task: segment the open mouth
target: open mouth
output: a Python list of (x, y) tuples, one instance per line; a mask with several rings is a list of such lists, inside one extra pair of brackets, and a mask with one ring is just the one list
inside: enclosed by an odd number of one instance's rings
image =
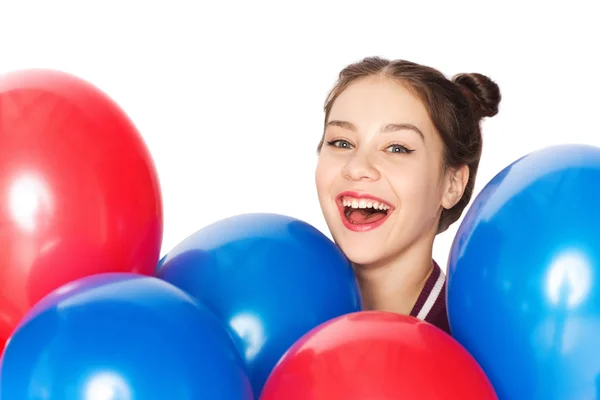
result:
[(373, 229), (381, 225), (393, 211), (393, 207), (387, 203), (380, 199), (369, 196), (344, 193), (337, 198), (338, 206), (345, 226), (350, 229), (356, 231), (363, 231)]

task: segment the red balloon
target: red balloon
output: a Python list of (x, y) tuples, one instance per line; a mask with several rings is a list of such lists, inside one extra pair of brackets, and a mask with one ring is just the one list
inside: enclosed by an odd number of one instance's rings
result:
[(333, 319), (313, 329), (294, 344), (282, 358), (273, 370), (262, 391), (260, 400), (361, 400), (366, 399), (389, 400), (413, 399), (426, 400), (496, 400), (497, 396), (482, 369), (465, 349), (450, 336), (435, 326), (410, 316), (378, 311), (364, 311), (349, 314)]
[(17, 71), (0, 77), (0, 350), (25, 313), (42, 297), (63, 284), (88, 275), (105, 272), (133, 272), (150, 276), (154, 273), (159, 256), (163, 232), (162, 200), (158, 178), (152, 158), (137, 129), (118, 105), (93, 85), (64, 72), (37, 69)]

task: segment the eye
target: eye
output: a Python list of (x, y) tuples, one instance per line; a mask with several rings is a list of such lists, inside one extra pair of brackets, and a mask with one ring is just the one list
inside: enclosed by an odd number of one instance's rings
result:
[(343, 139), (335, 139), (337, 140), (332, 140), (327, 142), (328, 147), (329, 146), (336, 147), (343, 149), (349, 149), (353, 148), (353, 145), (349, 142)]
[(409, 149), (406, 147), (402, 145), (398, 144), (393, 144), (386, 147), (386, 151), (388, 152), (395, 153), (401, 153), (408, 154), (413, 152), (414, 150)]

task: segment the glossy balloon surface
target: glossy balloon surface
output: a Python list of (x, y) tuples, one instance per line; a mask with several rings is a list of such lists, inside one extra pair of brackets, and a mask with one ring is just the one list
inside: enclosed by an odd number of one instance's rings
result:
[(486, 371), (501, 398), (516, 400), (532, 400), (596, 398), (600, 395), (600, 215), (600, 148), (583, 145), (559, 145), (536, 151), (512, 163), (491, 180), (476, 198), (459, 229), (451, 251), (448, 273), (448, 312), (453, 336), (470, 351)]
[(431, 400), (463, 400), (467, 399), (490, 400), (497, 399), (491, 384), (473, 358), (461, 346), (442, 330), (413, 317), (393, 313), (374, 311), (366, 311), (343, 316), (327, 322), (313, 330), (293, 345), (273, 371), (262, 392), (261, 400), (359, 400), (368, 399), (387, 400), (408, 399)]
[(154, 273), (161, 245), (163, 229), (161, 192), (153, 161), (137, 129), (121, 109), (105, 94), (92, 85), (72, 75), (53, 70), (23, 70), (0, 76), (0, 239), (0, 347), (29, 308), (52, 290), (75, 279), (101, 272), (134, 272), (149, 275)]
[(31, 309), (7, 344), (0, 372), (0, 399), (5, 400), (35, 400), (44, 398), (65, 400), (96, 399), (126, 400), (135, 399), (161, 400), (168, 399), (206, 399), (249, 400), (253, 399), (250, 383), (245, 371), (245, 367), (226, 329), (210, 311), (179, 289), (157, 278), (125, 273), (109, 273), (83, 278), (57, 289)]
[(268, 375), (283, 353), (300, 337), (314, 327), (332, 318), (361, 309), (362, 305), (358, 285), (350, 264), (336, 245), (314, 227), (300, 220), (282, 215), (257, 213), (233, 216), (205, 227), (183, 241), (167, 254), (157, 276), (183, 289), (209, 306), (237, 337), (240, 351), (247, 363), (251, 380), (257, 397)]

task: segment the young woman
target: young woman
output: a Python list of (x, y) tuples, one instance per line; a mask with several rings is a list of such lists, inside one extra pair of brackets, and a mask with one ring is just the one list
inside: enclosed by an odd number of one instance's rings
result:
[(458, 219), (471, 198), (482, 149), (480, 119), (496, 115), (501, 97), (498, 86), (486, 76), (474, 73), (457, 75), (451, 81), (435, 69), (404, 60), (389, 60), (374, 57), (349, 65), (340, 72), (338, 81), (326, 99), (324, 133), (318, 148), (319, 157), (316, 172), (316, 184), (323, 215), (335, 241), (353, 264), (358, 278), (366, 309), (383, 310), (412, 315), (428, 322), (450, 333), (445, 304), (445, 275), (432, 257), (434, 238)]

